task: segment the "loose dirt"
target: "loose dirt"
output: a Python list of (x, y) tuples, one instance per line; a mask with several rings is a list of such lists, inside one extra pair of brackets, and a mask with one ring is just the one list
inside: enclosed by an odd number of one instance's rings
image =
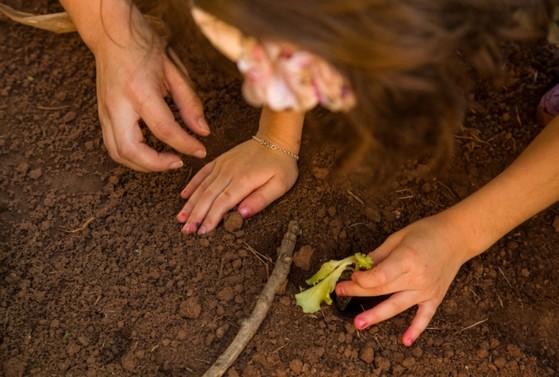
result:
[[(443, 210), (482, 186), (512, 161), (541, 129), (534, 116), (539, 97), (556, 81), (551, 62), (557, 51), (546, 45), (535, 51), (518, 45), (507, 46), (506, 62), (507, 78), (494, 89), (479, 85), (469, 99), (469, 110), (462, 130), (456, 136), (457, 152), (447, 171), (435, 178), (418, 178), (405, 171), (380, 195), (365, 190), (357, 183), (341, 188), (325, 179), (331, 171), (335, 144), (326, 144), (313, 151), (311, 134), (304, 134), (299, 181), (287, 195), (244, 223), (233, 217), (208, 236), (183, 236), (174, 216), (183, 204), (178, 195), (190, 176), (207, 162), (254, 134), (259, 112), (245, 104), (240, 94), (239, 81), (214, 70), (200, 59), (190, 63), (192, 73), (214, 133), (204, 141), (210, 154), (205, 161), (190, 159), (181, 171), (156, 174), (136, 173), (111, 161), (103, 145), (96, 107), (94, 59), (76, 35), (56, 35), (1, 20), (0, 25), (0, 263), (0, 374), (7, 376), (200, 376), (230, 343), (266, 281), (273, 265), (267, 260), (274, 257), (290, 219), (299, 220), (303, 231), (295, 250), (300, 251), (284, 291), (277, 296), (267, 319), (227, 375), (231, 377), (309, 376), (554, 376), (559, 369), (559, 206), (553, 206), (513, 230), (484, 254), (463, 266), (431, 324), (414, 346), (407, 348), (398, 340), (415, 313), (413, 309), (364, 331), (356, 331), (348, 315), (328, 306), (316, 315), (305, 315), (295, 304), (294, 295), (304, 285), (304, 281), (323, 261), (376, 248), (388, 235), (415, 220)], [(9, 4), (30, 12), (60, 11), (55, 1), (31, 2), (13, 1)]]

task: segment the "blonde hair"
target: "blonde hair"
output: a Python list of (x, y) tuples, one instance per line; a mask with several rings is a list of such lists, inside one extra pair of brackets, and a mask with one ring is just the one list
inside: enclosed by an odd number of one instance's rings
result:
[[(382, 171), (394, 171), (394, 165), (412, 157), (428, 156), (434, 169), (443, 165), (453, 150), (453, 134), (462, 121), (464, 113), (464, 96), (458, 83), (474, 71), (485, 77), (499, 72), (501, 61), (500, 48), (502, 41), (544, 37), (554, 1), (458, 0), (319, 0), (310, 1), (290, 0), (194, 0), (197, 6), (250, 35), (260, 38), (272, 38), (289, 41), (326, 59), (348, 78), (357, 97), (357, 107), (346, 115), (355, 132), (349, 139), (346, 150), (339, 160), (340, 172), (347, 172), (368, 157), (375, 158), (376, 163), (370, 164), (377, 178), (383, 176)], [(174, 0), (174, 15), (187, 8), (184, 2)]]

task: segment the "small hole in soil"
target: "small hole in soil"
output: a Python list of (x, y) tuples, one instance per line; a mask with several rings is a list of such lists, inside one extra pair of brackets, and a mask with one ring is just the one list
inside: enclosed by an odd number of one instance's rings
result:
[(332, 294), (333, 301), (334, 303), (333, 307), (335, 308), (334, 312), (338, 315), (345, 318), (353, 318), (358, 314), (375, 306), (379, 304), (383, 301), (390, 297), (390, 295), (386, 295), (371, 297), (338, 297), (334, 291)]

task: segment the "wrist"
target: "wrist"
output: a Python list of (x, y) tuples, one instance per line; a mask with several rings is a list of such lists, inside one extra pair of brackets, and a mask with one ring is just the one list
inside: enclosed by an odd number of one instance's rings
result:
[(271, 143), (265, 139), (262, 138), (257, 135), (255, 135), (251, 138), (263, 146), (271, 150), (280, 152), (295, 159), (297, 161), (299, 160), (299, 156), (296, 154), (279, 146), (275, 144)]
[(261, 139), (282, 149), (294, 155), (298, 155), (300, 150), (301, 138), (304, 119), (304, 113), (289, 111), (283, 111), (277, 112), (265, 107), (262, 112), (259, 124), (259, 128), (256, 136)]
[(497, 219), (493, 218), (488, 207), (489, 212), (485, 212), (478, 204), (469, 197), (440, 213), (441, 220), (452, 230), (451, 233), (456, 242), (456, 252), (460, 254), (461, 261), (464, 263), (486, 251), (506, 233), (503, 229), (502, 225)]
[(94, 0), (84, 2), (80, 1), (64, 0), (60, 0), (61, 3), (71, 17), (82, 40), (95, 55), (112, 45), (127, 48), (131, 47), (148, 34), (143, 31), (150, 31), (149, 27), (140, 11), (137, 8), (131, 0), (114, 0), (110, 1)]

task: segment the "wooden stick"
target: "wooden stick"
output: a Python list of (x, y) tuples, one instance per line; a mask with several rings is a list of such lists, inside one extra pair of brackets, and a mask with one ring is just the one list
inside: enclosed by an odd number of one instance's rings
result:
[(291, 221), (288, 226), (288, 229), (283, 238), (281, 245), (277, 251), (278, 257), (272, 273), (262, 291), (258, 297), (252, 313), (250, 317), (242, 321), (240, 329), (233, 341), (225, 351), (204, 374), (203, 377), (221, 377), (235, 361), (254, 335), (265, 318), (271, 306), (276, 293), (278, 289), (286, 279), (291, 266), (292, 257), (298, 235), (301, 233), (300, 227), (297, 221)]

